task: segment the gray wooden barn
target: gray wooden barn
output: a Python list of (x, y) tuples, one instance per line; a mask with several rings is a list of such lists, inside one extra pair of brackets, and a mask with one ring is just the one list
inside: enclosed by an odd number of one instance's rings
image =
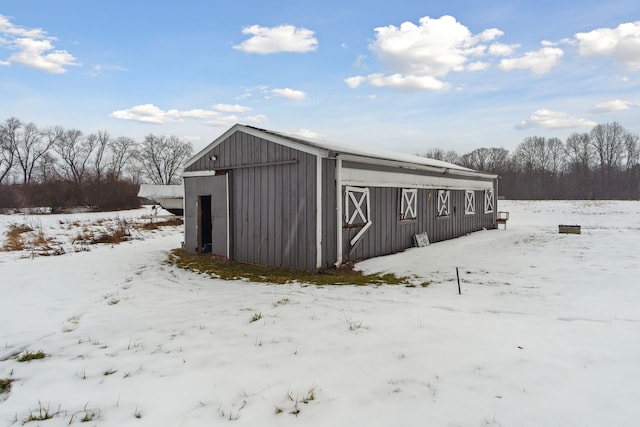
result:
[(236, 261), (310, 271), (338, 266), (343, 263), (401, 251), (414, 245), (414, 235), (426, 233), (431, 243), (453, 238), (478, 230), (496, 228), (497, 176), (472, 170), (446, 162), (415, 156), (336, 145), (278, 132), (236, 124), (187, 162), (184, 173), (185, 249), (189, 252), (210, 252)]

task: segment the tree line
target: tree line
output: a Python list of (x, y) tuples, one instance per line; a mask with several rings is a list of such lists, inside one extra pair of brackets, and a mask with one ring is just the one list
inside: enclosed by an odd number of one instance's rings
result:
[(474, 169), (498, 174), (501, 178), (499, 185), (499, 195), (511, 199), (640, 199), (640, 136), (627, 130), (617, 122), (596, 125), (588, 132), (571, 134), (565, 141), (554, 137), (548, 138), (537, 136), (526, 137), (512, 153), (503, 148), (479, 148), (462, 155), (436, 148), (427, 151), (424, 156), (457, 164)]
[(113, 137), (107, 131), (85, 134), (79, 129), (66, 129), (60, 126), (40, 127), (31, 122), (24, 122), (12, 116), (0, 124), (0, 208), (46, 206), (57, 209), (79, 206), (88, 206), (100, 209), (119, 209), (139, 206), (137, 194), (140, 183), (164, 184), (179, 184), (184, 163), (191, 155), (193, 150), (191, 144), (173, 136), (146, 135), (141, 143), (125, 136)]
[[(0, 208), (46, 206), (57, 209), (79, 206), (88, 206), (100, 209), (119, 209), (139, 206), (137, 192), (140, 183), (165, 184), (179, 184), (184, 163), (192, 154), (192, 145), (174, 136), (157, 136), (149, 133), (140, 143), (126, 136), (113, 137), (106, 131), (88, 134), (76, 129), (66, 129), (60, 126), (42, 127), (11, 117), (0, 124)], [(564, 142), (558, 138), (534, 136), (526, 137), (513, 152), (498, 147), (478, 148), (468, 153), (460, 155), (454, 151), (431, 149), (421, 155), (500, 175), (499, 195), (511, 199), (640, 199), (640, 137), (614, 122), (596, 125), (590, 132), (571, 134)]]

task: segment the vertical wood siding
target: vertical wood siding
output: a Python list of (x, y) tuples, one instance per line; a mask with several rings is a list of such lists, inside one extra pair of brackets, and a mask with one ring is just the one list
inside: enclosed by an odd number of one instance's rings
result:
[(358, 233), (359, 228), (343, 229), (343, 251), (345, 260), (354, 261), (401, 251), (414, 245), (413, 236), (427, 231), (430, 242), (437, 242), (462, 236), (469, 233), (483, 229), (495, 228), (495, 213), (484, 214), (484, 191), (475, 191), (475, 199), (476, 213), (472, 215), (465, 215), (464, 210), (465, 190), (450, 190), (450, 215), (445, 217), (437, 217), (437, 190), (425, 189), (417, 189), (417, 216), (415, 220), (400, 221), (400, 206), (401, 188), (381, 187), (370, 187), (371, 217), (372, 225), (352, 249), (349, 241)]
[[(199, 159), (186, 170), (191, 171), (228, 169), (229, 178), (231, 259), (236, 261), (312, 271), (316, 269), (315, 193), (316, 181), (316, 160), (315, 156), (240, 132), (236, 132)], [(279, 162), (297, 160), (290, 164), (236, 168), (240, 166)], [(213, 163), (209, 159), (213, 154), (217, 159)]]
[(335, 266), (337, 255), (336, 200), (336, 188), (335, 173), (336, 161), (333, 159), (322, 159), (322, 170), (322, 238), (323, 248), (322, 259), (322, 268), (327, 269)]

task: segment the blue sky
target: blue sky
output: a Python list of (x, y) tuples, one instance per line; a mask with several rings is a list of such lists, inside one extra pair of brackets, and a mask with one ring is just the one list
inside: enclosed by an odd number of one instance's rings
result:
[(114, 136), (129, 136), (139, 140), (146, 134), (175, 135), (192, 142), (197, 152), (236, 122), (358, 146), (417, 153), (436, 147), (464, 153), (480, 147), (500, 146), (512, 150), (527, 136), (565, 137), (574, 132), (587, 132), (596, 124), (617, 121), (630, 131), (640, 133), (640, 2), (635, 1), (460, 1), (434, 2), (397, 0), (393, 2), (349, 1), (235, 1), (2, 0), (0, 12), (0, 120), (14, 116), (41, 126), (59, 125), (88, 133), (106, 129)]

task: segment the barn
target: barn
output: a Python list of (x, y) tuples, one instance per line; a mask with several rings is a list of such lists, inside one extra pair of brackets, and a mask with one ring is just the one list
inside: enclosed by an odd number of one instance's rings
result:
[(185, 165), (184, 180), (185, 250), (194, 253), (207, 252), (241, 262), (309, 271), (328, 269), (345, 263), (401, 251), (415, 245), (415, 235), (426, 236), (431, 243), (461, 236), (477, 230), (496, 228), (497, 176), (445, 162), (417, 156), (345, 146), (240, 124), (236, 124), (189, 160)]

